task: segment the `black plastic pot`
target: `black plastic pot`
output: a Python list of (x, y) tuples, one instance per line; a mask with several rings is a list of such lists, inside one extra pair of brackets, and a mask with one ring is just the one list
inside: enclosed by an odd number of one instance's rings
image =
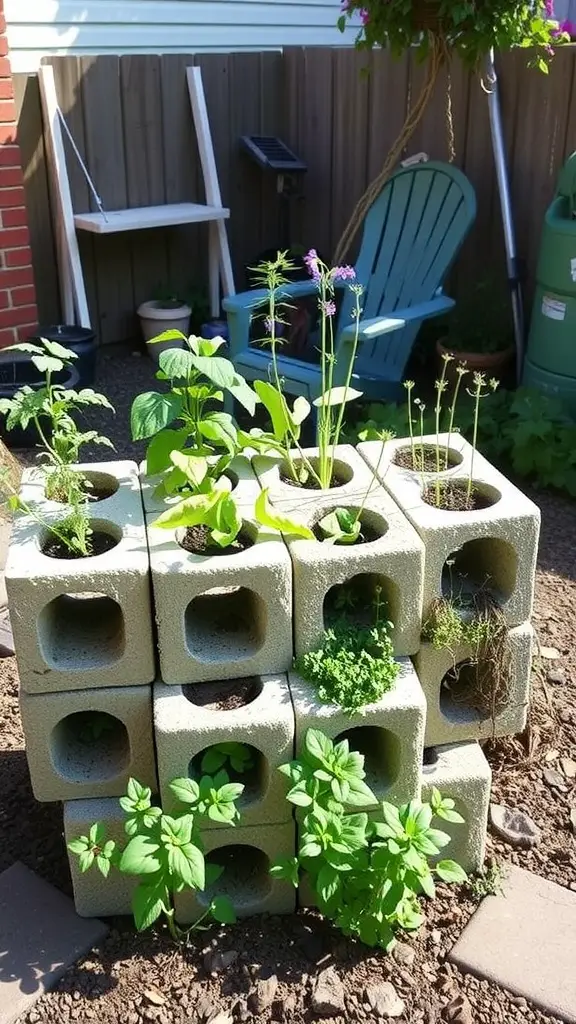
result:
[[(55, 325), (45, 326), (41, 325), (38, 330), (38, 336), (57, 342), (74, 351), (78, 357), (74, 365), (79, 377), (78, 388), (91, 387), (94, 383), (96, 372), (96, 356), (98, 347), (95, 333), (89, 329), (72, 325)], [(32, 343), (35, 338), (31, 338)]]

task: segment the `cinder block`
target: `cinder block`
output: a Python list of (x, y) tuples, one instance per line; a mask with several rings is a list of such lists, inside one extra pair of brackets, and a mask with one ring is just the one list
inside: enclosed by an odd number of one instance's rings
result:
[[(365, 503), (361, 522), (375, 539), (353, 545), (335, 544), (293, 537), (286, 538), (293, 566), (295, 651), (297, 656), (320, 647), (329, 620), (329, 605), (336, 592), (331, 589), (354, 582), (359, 602), (350, 614), (369, 626), (376, 622), (374, 606), (376, 588), (380, 586), (383, 615), (394, 624), (391, 635), (396, 656), (413, 655), (420, 647), (424, 558), (424, 546), (414, 529), (392, 500), (377, 483)], [(336, 507), (333, 499), (316, 500), (314, 511), (305, 516), (300, 512), (292, 514), (312, 528), (320, 518)], [(349, 498), (345, 503), (346, 508), (353, 510), (361, 507), (363, 497), (356, 500)]]
[[(374, 474), (363, 459), (358, 455), (352, 445), (343, 444), (335, 446), (334, 473), (338, 485), (325, 490), (295, 486), (289, 482), (289, 471), (286, 461), (279, 456), (272, 455), (255, 455), (252, 460), (252, 464), (261, 484), (262, 489), (268, 489), (271, 502), (277, 507), (285, 511), (296, 510), (304, 515), (313, 514), (319, 499), (325, 497), (334, 498), (334, 504), (345, 504), (348, 500), (364, 496), (374, 478)], [(316, 470), (319, 457), (319, 448), (304, 448), (305, 454)], [(297, 449), (291, 451), (292, 458), (297, 465), (302, 459)]]
[(413, 667), (409, 659), (399, 659), (401, 671), (392, 689), (377, 703), (364, 707), (361, 715), (350, 717), (339, 706), (321, 703), (313, 686), (294, 673), (288, 675), (296, 719), (296, 755), (303, 748), (308, 728), (320, 730), (331, 739), (348, 739), (351, 748), (365, 755), (366, 782), (379, 801), (385, 800), (401, 804), (420, 796), (420, 772), (422, 760), (426, 711), (425, 697)]
[[(291, 760), (294, 755), (294, 715), (286, 675), (254, 677), (252, 691), (255, 696), (251, 702), (231, 710), (213, 710), (199, 704), (197, 691), (207, 691), (208, 683), (196, 687), (168, 686), (160, 682), (154, 686), (154, 722), (160, 791), (164, 810), (169, 814), (178, 804), (169, 787), (169, 782), (178, 777), (185, 777), (198, 771), (202, 753), (216, 744), (233, 740), (251, 746), (255, 766), (242, 774), (233, 774), (233, 780), (244, 783), (246, 789), (238, 804), (242, 817), (242, 826), (275, 824), (288, 821), (292, 818), (291, 806), (286, 800), (286, 780), (277, 770), (278, 766)], [(225, 827), (211, 821), (206, 823), (206, 829)]]
[(20, 707), (26, 742), (27, 756), (34, 796), (41, 802), (96, 797), (112, 797), (122, 795), (131, 776), (156, 791), (156, 771), (152, 724), (152, 695), (150, 686), (114, 687), (91, 690), (34, 694), (20, 693)]
[[(98, 464), (89, 470), (93, 479), (116, 478), (119, 487), (112, 496), (91, 506), (92, 527), (113, 537), (118, 542), (111, 550), (85, 558), (61, 559), (47, 556), (41, 550), (48, 530), (28, 517), (15, 518), (6, 571), (6, 584), (22, 689), (32, 693), (136, 685), (152, 682), (155, 674), (147, 543), (136, 464), (119, 462)], [(43, 486), (35, 476), (24, 483), (23, 492), (31, 502), (38, 504), (48, 521), (65, 517), (66, 506), (41, 500)]]
[[(253, 507), (261, 488), (249, 458), (241, 453), (233, 459), (228, 469), (224, 475), (229, 479), (232, 486), (232, 492), (239, 505)], [(147, 476), (145, 459), (140, 465), (140, 482), (144, 507), (146, 514), (159, 514), (180, 499), (172, 498), (167, 501), (154, 495), (155, 490), (162, 478), (162, 474)]]
[[(402, 437), (381, 442), (375, 441), (358, 443), (358, 452), (371, 468), (377, 470), (379, 479), (392, 487), (394, 481), (399, 482), (417, 479), (434, 480), (437, 475), (435, 471), (419, 472), (398, 464), (394, 461), (401, 454), (406, 453), (409, 457), (412, 447), (410, 438)], [(472, 447), (460, 434), (443, 432), (438, 435), (438, 440), (441, 456), (448, 450), (449, 465), (447, 469), (440, 472), (442, 478), (458, 477), (469, 472)], [(415, 436), (414, 445), (417, 450), (423, 444), (426, 450), (436, 450), (436, 434), (429, 434), (422, 438)]]
[[(139, 880), (129, 876), (112, 867), (106, 880), (95, 866), (85, 873), (80, 872), (78, 857), (68, 851), (68, 855), (76, 912), (82, 917), (119, 916), (132, 914), (131, 900), (133, 891)], [(107, 840), (114, 840), (122, 849), (128, 841), (124, 828), (126, 817), (117, 799), (104, 798), (64, 801), (64, 834), (66, 844), (82, 835), (87, 835), (92, 824), (100, 821), (105, 827)]]
[[(129, 460), (111, 460), (102, 462), (80, 463), (74, 466), (92, 485), (93, 489), (90, 507), (94, 509), (97, 518), (109, 519), (121, 526), (123, 522), (143, 524), (143, 505), (137, 464)], [(25, 469), (22, 475), (21, 496), (28, 504), (39, 509), (43, 515), (62, 517), (67, 507), (59, 502), (46, 498), (45, 491), (46, 470), (36, 466)], [(102, 498), (98, 497), (99, 489), (108, 492), (108, 496)]]
[(204, 832), (202, 836), (207, 863), (214, 863), (224, 867), (224, 872), (216, 882), (202, 893), (185, 890), (175, 896), (176, 918), (181, 925), (187, 925), (196, 920), (206, 909), (211, 899), (217, 895), (226, 895), (230, 898), (239, 917), (245, 917), (263, 913), (286, 914), (294, 912), (296, 901), (295, 889), (291, 884), (271, 877), (269, 872), (272, 865), (279, 857), (295, 856), (295, 822), (285, 824), (234, 828)]
[[(440, 596), (456, 596), (462, 592), (473, 594), (489, 587), (501, 606), (510, 627), (518, 626), (531, 617), (540, 517), (539, 508), (476, 451), (473, 460), (473, 479), (476, 489), (491, 503), (488, 507), (472, 511), (445, 511), (423, 501), (423, 489), (433, 484), (436, 474), (420, 474), (387, 465), (377, 472), (381, 481), (413, 525), (424, 542), (426, 551), (424, 571), (423, 616), (427, 618), (432, 602)], [(441, 479), (467, 480), (473, 450), (464, 439), (454, 439), (450, 447), (457, 445), (463, 457), (462, 465), (441, 475)], [(381, 452), (381, 442), (364, 442), (357, 449), (369, 465), (375, 467)], [(402, 439), (404, 446), (410, 442)]]
[(241, 552), (204, 557), (187, 552), (178, 542), (179, 531), (167, 531), (153, 526), (153, 517), (148, 517), (148, 536), (157, 626), (161, 678), (167, 684), (183, 684), (286, 671), (292, 662), (292, 568), (289, 554), (280, 534), (246, 521), (245, 530), (255, 543)]
[(422, 802), (429, 802), (433, 787), (437, 788), (443, 797), (450, 797), (455, 801), (456, 809), (464, 819), (464, 824), (451, 823), (443, 819), (435, 819), (434, 825), (451, 836), (451, 842), (437, 859), (448, 858), (455, 860), (468, 872), (480, 871), (484, 860), (491, 782), (491, 769), (478, 743), (458, 743), (449, 745), (425, 748), (422, 772)]
[(495, 709), (494, 717), (488, 712), (481, 712), (475, 709), (466, 694), (467, 676), (466, 671), (460, 674), (460, 681), (455, 683), (444, 678), (456, 667), (464, 665), (475, 653), (470, 646), (461, 645), (452, 652), (446, 649), (435, 650), (431, 643), (424, 643), (414, 659), (414, 664), (427, 700), (427, 709), (425, 744), (430, 746), (485, 739), (521, 732), (525, 728), (529, 699), (533, 630), (528, 622), (508, 632), (508, 640), (510, 675), (506, 704), (501, 710)]

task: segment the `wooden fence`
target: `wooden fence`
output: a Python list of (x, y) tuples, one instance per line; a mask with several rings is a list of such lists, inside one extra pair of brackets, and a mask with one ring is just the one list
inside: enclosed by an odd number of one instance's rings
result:
[[(380, 169), (425, 74), (410, 54), (395, 62), (383, 51), (364, 56), (351, 49), (299, 48), (277, 53), (73, 57), (53, 58), (60, 105), (106, 209), (204, 199), (184, 70), (192, 63), (201, 65), (224, 203), (231, 208), (229, 231), (238, 289), (245, 286), (244, 269), (263, 249), (283, 244), (275, 185), (238, 148), (241, 134), (278, 134), (306, 161), (305, 196), (292, 204), (291, 241), (313, 246), (329, 257), (358, 197)], [(543, 213), (552, 196), (558, 171), (566, 156), (576, 148), (576, 46), (558, 51), (548, 77), (526, 69), (526, 53), (507, 55), (500, 63), (503, 112), (519, 250), (526, 262), (528, 291), (532, 285)], [(91, 315), (103, 343), (125, 339), (136, 334), (134, 308), (160, 288), (182, 293), (206, 283), (206, 228), (197, 226), (103, 237), (80, 236)], [(489, 128), (487, 96), (479, 80), (457, 65), (452, 68), (451, 89), (457, 163), (471, 179), (478, 195), (478, 221), (459, 262), (458, 283), (481, 279), (503, 264), (503, 243)], [(16, 76), (20, 130), (41, 321), (59, 319), (58, 288), (37, 78)], [(447, 159), (446, 100), (448, 79), (445, 75), (406, 155), (424, 150), (433, 158)], [(84, 178), (69, 149), (68, 162), (75, 210), (96, 208)], [(367, 63), (369, 75), (360, 74)]]

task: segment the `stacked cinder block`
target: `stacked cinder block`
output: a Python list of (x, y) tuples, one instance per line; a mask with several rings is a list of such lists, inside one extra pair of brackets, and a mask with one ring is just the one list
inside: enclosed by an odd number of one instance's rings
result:
[[(111, 838), (122, 838), (124, 818), (118, 800), (131, 774), (154, 790), (167, 814), (177, 807), (169, 783), (176, 777), (200, 777), (207, 752), (232, 741), (248, 748), (251, 764), (240, 774), (227, 762), (226, 771), (246, 787), (239, 801), (240, 823), (234, 829), (210, 820), (202, 826), (207, 860), (225, 868), (216, 888), (229, 894), (239, 914), (291, 912), (296, 904), (292, 886), (271, 878), (268, 868), (277, 857), (295, 853), (298, 826), (278, 767), (300, 753), (308, 728), (318, 729), (364, 754), (367, 781), (378, 799), (400, 803), (429, 798), (433, 786), (454, 799), (466, 825), (445, 826), (455, 840), (449, 853), (469, 871), (482, 866), (491, 773), (477, 741), (522, 730), (527, 710), (532, 634), (530, 619), (539, 519), (537, 508), (457, 435), (442, 440), (450, 452), (450, 467), (440, 478), (465, 479), (473, 459), (475, 485), (487, 497), (486, 507), (474, 512), (444, 512), (423, 501), (422, 492), (437, 476), (406, 471), (394, 463), (394, 452), (408, 441), (337, 447), (334, 486), (325, 491), (293, 487), (278, 458), (235, 459), (226, 474), (244, 516), (243, 547), (206, 558), (183, 548), (184, 531), (160, 529), (154, 522), (166, 506), (150, 480), (130, 462), (86, 467), (96, 486), (116, 481), (114, 492), (93, 506), (94, 529), (109, 533), (118, 543), (108, 553), (74, 561), (53, 559), (43, 553), (39, 526), (25, 518), (16, 522), (6, 573), (22, 686), (21, 704), (33, 789), (39, 800), (63, 800), (66, 840), (86, 832), (93, 820), (103, 821)], [(392, 640), (401, 671), (391, 691), (356, 717), (320, 701), (315, 690), (292, 670), (293, 658), (318, 647), (346, 585), (361, 602), (376, 602), (393, 626)], [(479, 589), (488, 585), (499, 600), (507, 621), (510, 682), (505, 701), (488, 718), (464, 703), (450, 684), (455, 666), (464, 672), (471, 650), (436, 651), (420, 637), (433, 600), (458, 588)], [(255, 523), (253, 503), (264, 486), (274, 507), (316, 530), (319, 519), (337, 507), (361, 509), (364, 543), (336, 545), (278, 534)], [(81, 874), (73, 857), (71, 867), (77, 910), (86, 916), (129, 913), (133, 882), (119, 875), (105, 881), (96, 873)], [(40, 476), (26, 474), (23, 496), (48, 516), (63, 516), (63, 507), (45, 500)], [(178, 894), (176, 913), (182, 924), (192, 920), (208, 905), (213, 892)], [(301, 905), (312, 901), (304, 886), (300, 893)], [(152, 626), (150, 584), (157, 629)]]
[[(399, 449), (410, 449), (409, 439), (391, 441), (362, 443), (357, 448), (369, 466), (377, 470), (380, 481), (419, 535), (424, 545), (423, 620), (425, 624), (435, 599), (457, 597), (463, 594), (471, 598), (486, 587), (502, 609), (508, 628), (506, 647), (507, 685), (502, 692), (495, 691), (493, 707), (480, 706), (471, 699), (471, 674), (479, 671), (470, 664), (477, 653), (467, 645), (436, 651), (430, 642), (422, 642), (413, 660), (427, 703), (425, 745), (438, 751), (435, 786), (454, 789), (464, 808), (466, 839), (460, 825), (454, 831), (464, 843), (469, 864), (479, 868), (482, 859), (489, 777), (480, 750), (472, 742), (517, 733), (524, 728), (528, 711), (533, 631), (530, 623), (540, 521), (539, 509), (456, 433), (439, 437), (440, 450), (449, 452), (449, 468), (439, 474), (414, 472), (394, 463)], [(423, 495), (438, 480), (466, 481), (471, 473), (475, 491), (485, 498), (485, 506), (472, 511), (446, 511), (424, 500)], [(428, 793), (433, 770), (429, 767), (423, 775), (423, 794)], [(423, 442), (435, 451), (436, 435), (425, 437)], [(479, 673), (490, 677), (491, 665), (480, 665)], [(465, 813), (467, 805), (474, 808), (474, 813)]]
[[(124, 792), (130, 775), (157, 790), (152, 721), (152, 684), (155, 672), (147, 544), (137, 465), (126, 461), (80, 467), (93, 485), (95, 496), (108, 495), (90, 505), (91, 523), (96, 543), (100, 534), (108, 538), (109, 549), (87, 558), (61, 559), (43, 552), (49, 530), (29, 515), (15, 519), (6, 571), (6, 580), (21, 686), (20, 702), (32, 788), (38, 801), (65, 801), (65, 821), (76, 820), (79, 813), (95, 822), (103, 805), (118, 804), (114, 799)], [(22, 497), (48, 524), (66, 518), (67, 507), (44, 496), (44, 473), (28, 469), (23, 476)], [(96, 890), (92, 911), (105, 906), (116, 912), (115, 896), (90, 879)], [(84, 885), (73, 877), (79, 906), (85, 906)]]

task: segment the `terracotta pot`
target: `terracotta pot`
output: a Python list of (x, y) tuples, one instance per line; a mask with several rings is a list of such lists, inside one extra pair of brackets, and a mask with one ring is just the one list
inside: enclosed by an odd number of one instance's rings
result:
[(441, 371), (443, 363), (442, 356), (448, 354), (454, 356), (455, 363), (449, 363), (446, 376), (450, 379), (455, 375), (455, 366), (459, 363), (465, 363), (470, 371), (484, 372), (491, 377), (497, 377), (505, 371), (515, 354), (515, 350), (513, 346), (503, 350), (491, 353), (456, 351), (443, 344), (442, 340), (437, 340), (436, 347), (438, 365)]

